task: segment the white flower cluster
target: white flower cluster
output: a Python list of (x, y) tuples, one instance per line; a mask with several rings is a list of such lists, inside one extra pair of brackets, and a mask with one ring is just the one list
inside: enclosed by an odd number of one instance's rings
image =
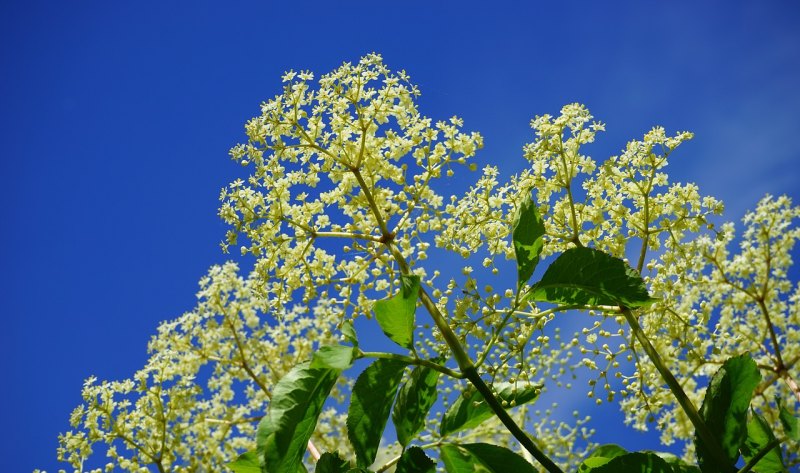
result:
[[(111, 465), (132, 472), (149, 472), (151, 467), (163, 472), (223, 471), (223, 466), (252, 445), (257, 424), (269, 401), (271, 389), (279, 379), (295, 365), (308, 359), (318, 345), (335, 343), (339, 339), (331, 334), (341, 318), (341, 308), (327, 300), (318, 300), (311, 309), (298, 305), (267, 318), (269, 306), (252, 291), (257, 279), (240, 277), (235, 263), (213, 267), (201, 281), (197, 307), (179, 318), (162, 324), (149, 344), (150, 360), (130, 380), (97, 382), (94, 377), (87, 380), (83, 389), (83, 404), (72, 413), (70, 420), (74, 430), (60, 436), (59, 458), (81, 471), (95, 444), (104, 444)], [(337, 413), (329, 411), (324, 414), (315, 439), (322, 446), (330, 445), (342, 450), (338, 427), (344, 424)]]
[[(449, 328), (487, 380), (570, 390), (575, 369), (592, 371), (589, 394), (597, 403), (619, 401), (629, 423), (642, 430), (657, 419), (664, 443), (691, 438), (691, 426), (614, 307), (585, 307), (596, 319), (579, 333), (565, 337), (553, 321), (570, 307), (537, 305), (520, 297), (528, 287), (498, 287), (500, 263), (494, 258), (514, 259), (511, 235), (516, 209), (531, 195), (545, 223), (544, 258), (576, 246), (590, 246), (632, 261), (658, 302), (636, 312), (645, 333), (698, 407), (708, 378), (725, 359), (749, 350), (765, 375), (756, 405), (777, 428), (775, 395), (796, 403), (800, 392), (791, 388), (800, 359), (800, 289), (789, 277), (792, 247), (800, 235), (800, 210), (785, 197), (765, 197), (745, 219), (745, 232), (737, 239), (732, 223), (715, 228), (710, 219), (723, 211), (721, 202), (701, 195), (694, 184), (671, 184), (664, 170), (673, 151), (693, 136), (686, 131), (671, 136), (658, 126), (600, 165), (582, 150), (605, 128), (580, 104), (565, 105), (559, 116), (541, 115), (530, 123), (537, 137), (523, 149), (530, 167), (502, 183), (497, 167), (486, 166), (476, 183), (462, 196), (445, 199), (436, 189), (437, 180), (450, 176), (482, 146), (481, 135), (463, 132), (460, 118), (435, 122), (419, 113), (415, 101), (419, 92), (404, 72), (391, 72), (374, 53), (319, 78), (306, 71), (285, 73), (283, 92), (262, 105), (260, 115), (246, 123), (247, 142), (231, 149), (231, 158), (253, 170), (246, 180), (238, 179), (221, 191), (220, 217), (231, 226), (222, 248), (236, 246), (255, 259), (253, 272), (243, 279), (234, 263), (213, 267), (202, 281), (196, 309), (161, 326), (149, 345), (151, 359), (132, 379), (115, 382), (88, 380), (83, 391), (84, 403), (70, 418), (75, 430), (60, 437), (59, 457), (81, 472), (95, 444), (106, 445), (110, 470), (178, 472), (222, 471), (224, 464), (252, 447), (256, 425), (269, 403), (271, 389), (292, 366), (308, 359), (317, 347), (337, 343), (339, 323), (371, 312), (374, 301), (396, 292), (400, 273), (421, 275), (423, 289), (432, 295), (426, 310), (443, 314), (445, 325), (426, 325), (419, 309), (414, 355), (433, 358), (450, 352), (441, 329)], [(571, 469), (592, 445), (588, 416), (576, 414), (573, 423), (553, 422), (549, 410), (521, 408), (513, 416), (533, 430), (546, 452)], [(311, 441), (321, 450), (351, 455), (340, 410), (325, 409)], [(470, 259), (460, 275), (423, 268), (430, 246)], [(509, 433), (495, 420), (461, 436), (509, 443)], [(434, 444), (441, 440), (434, 415), (419, 440)], [(441, 376), (439, 389), (446, 394), (460, 392), (464, 382)], [(333, 391), (338, 399), (348, 389), (343, 384)]]

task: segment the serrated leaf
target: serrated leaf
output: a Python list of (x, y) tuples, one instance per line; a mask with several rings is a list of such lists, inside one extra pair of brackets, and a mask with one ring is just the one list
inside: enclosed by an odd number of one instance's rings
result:
[(700, 412), (712, 435), (717, 438), (728, 461), (727, 465), (718, 465), (708, 448), (699, 436), (695, 436), (695, 444), (700, 467), (703, 472), (717, 472), (732, 468), (738, 459), (740, 447), (747, 437), (747, 413), (754, 391), (761, 379), (757, 366), (748, 353), (727, 360), (711, 379)]
[(238, 456), (237, 459), (227, 464), (226, 466), (235, 473), (261, 473), (259, 457), (257, 450), (250, 450)]
[(315, 473), (346, 473), (351, 469), (348, 461), (341, 458), (336, 451), (335, 453), (326, 452), (322, 454), (317, 462), (315, 469)]
[(424, 366), (416, 366), (409, 378), (401, 387), (398, 393), (392, 414), (398, 440), (404, 448), (423, 427), (429, 411), (437, 399), (438, 394), (436, 388), (439, 372)]
[(415, 325), (415, 310), (420, 287), (420, 276), (401, 276), (401, 289), (393, 297), (375, 302), (373, 309), (378, 323), (383, 331), (389, 338), (402, 347), (409, 349), (413, 349), (413, 332)]
[(389, 359), (377, 359), (360, 374), (353, 387), (347, 420), (348, 437), (355, 450), (358, 467), (368, 467), (374, 462), (380, 442), (406, 363), (401, 361)]
[(797, 417), (792, 414), (783, 404), (780, 400), (778, 401), (779, 407), (779, 418), (785, 433), (788, 438), (794, 440), (800, 440), (800, 422)]
[(355, 357), (355, 348), (350, 346), (342, 345), (333, 345), (329, 346), (321, 346), (313, 355), (310, 368), (328, 368), (343, 371), (351, 367)]
[(403, 453), (396, 467), (395, 473), (435, 473), (435, 462), (427, 456), (421, 448), (413, 446), (406, 449)]
[(477, 472), (496, 473), (505, 473), (509, 472), (520, 473), (536, 473), (537, 470), (520, 455), (504, 447), (483, 443), (475, 443), (471, 444), (443, 444), (440, 448), (440, 457), (445, 464), (445, 468), (448, 473), (473, 473)]
[(358, 347), (358, 340), (356, 332), (352, 321), (348, 320), (344, 320), (341, 325), (340, 331), (347, 341), (353, 344), (354, 347)]
[[(465, 429), (474, 428), (494, 415), (491, 408), (479, 392), (472, 390), (467, 390), (448, 408), (444, 415), (440, 427), (440, 435), (445, 436)], [(520, 387), (512, 383), (495, 383), (493, 387), (499, 401), (507, 403), (509, 407), (520, 405), (533, 401), (538, 397), (541, 387), (529, 385)]]
[[(616, 456), (612, 458), (602, 458), (606, 461), (595, 466), (588, 465), (586, 460), (577, 470), (582, 473), (670, 473), (674, 473), (674, 469), (664, 460), (654, 453), (650, 452), (631, 452)], [(602, 457), (596, 457), (593, 459), (599, 459)]]
[[(753, 411), (753, 415), (747, 425), (747, 436), (746, 440), (742, 445), (741, 452), (746, 461), (749, 462), (775, 439), (775, 437), (769, 424), (764, 417)], [(753, 471), (760, 473), (783, 473), (788, 472), (784, 466), (780, 447), (776, 445), (765, 454), (753, 467)]]
[(548, 268), (540, 281), (533, 286), (528, 296), (529, 300), (576, 305), (622, 305), (628, 307), (637, 307), (646, 306), (658, 299), (651, 298), (642, 277), (632, 268), (622, 260), (595, 249), (584, 247), (568, 249), (556, 259)]
[(339, 376), (340, 370), (324, 368), (311, 368), (307, 362), (294, 367), (277, 383), (273, 389), (268, 411), (259, 425), (257, 435), (257, 450), (263, 471), (267, 473), (297, 473), (302, 466), (301, 461), (325, 401)]
[(542, 220), (529, 194), (519, 208), (513, 225), (512, 236), (518, 272), (518, 286), (521, 286), (529, 280), (538, 264), (543, 245), (543, 239), (545, 228)]

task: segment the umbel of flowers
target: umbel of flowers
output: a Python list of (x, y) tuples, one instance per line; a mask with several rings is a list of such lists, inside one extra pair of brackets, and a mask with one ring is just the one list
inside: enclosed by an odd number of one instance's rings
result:
[[(150, 343), (147, 365), (125, 381), (85, 381), (82, 404), (69, 417), (73, 430), (60, 436), (59, 457), (76, 471), (265, 472), (435, 471), (436, 465), (451, 473), (483, 468), (492, 471), (733, 471), (780, 472), (798, 466), (798, 362), (800, 358), (800, 286), (790, 278), (791, 254), (799, 233), (800, 209), (786, 197), (765, 196), (736, 229), (733, 223), (715, 223), (724, 206), (692, 184), (671, 183), (665, 171), (673, 152), (693, 134), (656, 128), (601, 163), (584, 150), (604, 128), (582, 104), (565, 105), (558, 116), (544, 115), (532, 119), (533, 141), (522, 148), (528, 167), (504, 180), (494, 165), (479, 171), (472, 161), (483, 143), (479, 133), (465, 131), (459, 117), (433, 121), (418, 111), (419, 91), (404, 71), (393, 72), (373, 53), (317, 79), (308, 71), (285, 73), (282, 92), (261, 105), (261, 114), (246, 123), (247, 141), (231, 149), (230, 156), (251, 171), (222, 190), (219, 215), (230, 227), (221, 247), (240, 250), (247, 272), (232, 262), (212, 267), (201, 282), (195, 309), (161, 325)], [(627, 452), (616, 445), (596, 445), (590, 410), (565, 421), (535, 402), (542, 391), (583, 390), (598, 404), (618, 402), (628, 424), (637, 429), (658, 428), (663, 444), (683, 443), (683, 457), (652, 452)], [(358, 318), (386, 333), (385, 351), (368, 351), (353, 327)], [(442, 193), (456, 172), (476, 183), (459, 196)], [(575, 334), (561, 335), (561, 320), (578, 317), (587, 321)], [(583, 370), (589, 387), (572, 381)], [(384, 432), (391, 416), (395, 435)]]

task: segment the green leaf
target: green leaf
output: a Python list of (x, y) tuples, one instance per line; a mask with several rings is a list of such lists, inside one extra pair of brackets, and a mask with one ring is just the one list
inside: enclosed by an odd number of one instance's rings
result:
[[(753, 415), (747, 426), (747, 436), (746, 440), (742, 445), (741, 452), (746, 461), (749, 462), (771, 442), (776, 439), (769, 424), (764, 417), (753, 411)], [(759, 473), (784, 473), (788, 470), (784, 467), (780, 446), (776, 445), (754, 465), (753, 470)]]
[(785, 433), (788, 438), (796, 441), (800, 439), (800, 422), (783, 404), (779, 398), (778, 402), (779, 406), (779, 418)]
[(415, 325), (415, 309), (420, 287), (420, 276), (401, 276), (401, 290), (391, 298), (386, 299), (375, 302), (373, 309), (378, 323), (386, 335), (397, 344), (408, 349), (413, 349), (413, 332)]
[(520, 287), (529, 280), (538, 264), (543, 245), (543, 237), (545, 233), (545, 228), (542, 220), (529, 194), (519, 208), (513, 226), (512, 236), (518, 271), (518, 283)]
[(682, 461), (681, 458), (674, 454), (665, 452), (657, 452), (645, 451), (641, 453), (652, 453), (658, 456), (673, 468), (670, 470), (674, 473), (701, 473), (701, 470), (697, 466), (688, 464)]
[(350, 466), (349, 462), (343, 459), (336, 453), (325, 452), (320, 457), (316, 464), (315, 473), (346, 473), (350, 470)]
[(358, 347), (358, 341), (356, 332), (352, 321), (348, 320), (344, 320), (341, 325), (340, 331), (347, 341), (353, 344), (354, 347)]
[[(466, 429), (473, 428), (495, 415), (481, 393), (471, 389), (464, 392), (448, 409), (445, 413), (440, 426), (440, 435), (445, 436)], [(527, 403), (534, 400), (538, 397), (541, 387), (532, 385), (518, 386), (512, 383), (495, 383), (493, 387), (496, 396), (500, 402), (511, 407)]]
[[(578, 471), (582, 473), (672, 473), (676, 472), (667, 462), (654, 453), (650, 452), (633, 452), (631, 453), (625, 453), (609, 458), (597, 457), (589, 458), (579, 467)], [(593, 459), (597, 460), (601, 459), (605, 461), (594, 466), (586, 463)]]
[(645, 283), (639, 274), (622, 260), (595, 249), (583, 247), (568, 249), (550, 265), (540, 281), (534, 285), (528, 296), (529, 300), (576, 305), (622, 305), (628, 307), (646, 306), (657, 300), (649, 296)]
[(424, 452), (420, 447), (412, 446), (404, 451), (397, 465), (395, 472), (398, 473), (435, 473), (435, 464)]
[(376, 360), (361, 373), (353, 387), (346, 425), (348, 430), (348, 437), (355, 450), (358, 467), (369, 467), (374, 461), (378, 448), (406, 363), (401, 361), (381, 358)]
[(256, 450), (251, 450), (238, 456), (237, 459), (225, 465), (235, 473), (261, 473), (259, 456)]
[(340, 370), (325, 368), (311, 368), (307, 362), (296, 366), (279, 381), (273, 389), (268, 412), (259, 424), (257, 435), (257, 451), (265, 473), (296, 473), (302, 466), (302, 459), (324, 403), (339, 376)]
[(494, 445), (482, 443), (474, 443), (472, 444), (443, 444), (440, 448), (440, 457), (445, 464), (445, 468), (448, 473), (472, 473), (476, 472), (497, 473), (505, 473), (509, 472), (520, 473), (536, 473), (537, 470), (520, 455), (506, 448)]
[(439, 372), (424, 366), (417, 366), (411, 373), (410, 378), (401, 386), (393, 409), (392, 416), (399, 442), (404, 448), (415, 437), (423, 427), (429, 411), (437, 399), (438, 394), (436, 388)]
[(747, 411), (754, 391), (761, 379), (757, 366), (748, 353), (727, 360), (711, 379), (701, 408), (700, 414), (714, 437), (717, 438), (728, 461), (728, 465), (720, 465), (716, 463), (709, 449), (699, 436), (695, 435), (695, 444), (701, 471), (706, 472), (717, 472), (732, 468), (738, 459), (740, 447), (747, 437)]
[(350, 346), (342, 345), (334, 345), (330, 346), (322, 346), (313, 355), (310, 368), (325, 368), (334, 369), (342, 371), (351, 367), (355, 356), (355, 348)]
[(598, 447), (587, 456), (579, 467), (578, 470), (579, 473), (588, 472), (607, 463), (614, 458), (628, 453), (625, 449), (615, 444), (607, 444)]

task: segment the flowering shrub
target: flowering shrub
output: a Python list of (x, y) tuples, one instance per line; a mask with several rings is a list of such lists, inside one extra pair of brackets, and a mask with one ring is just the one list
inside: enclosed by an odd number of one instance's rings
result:
[[(247, 142), (233, 147), (230, 157), (252, 170), (248, 180), (236, 180), (221, 191), (219, 216), (230, 226), (222, 249), (237, 248), (254, 265), (245, 275), (234, 262), (212, 267), (200, 283), (197, 308), (162, 325), (149, 343), (150, 359), (131, 379), (115, 382), (86, 380), (82, 404), (70, 417), (74, 430), (60, 436), (59, 457), (77, 471), (272, 472), (433, 471), (437, 465), (451, 473), (483, 468), (492, 471), (784, 471), (797, 465), (800, 339), (800, 286), (788, 276), (800, 209), (786, 197), (765, 196), (745, 218), (739, 234), (732, 223), (714, 224), (724, 207), (692, 184), (671, 184), (665, 170), (673, 151), (693, 136), (686, 131), (671, 135), (659, 126), (600, 164), (583, 151), (605, 127), (581, 104), (566, 105), (558, 116), (542, 115), (531, 121), (535, 139), (523, 149), (529, 167), (503, 183), (496, 167), (487, 166), (470, 189), (460, 196), (442, 196), (440, 182), (466, 169), (483, 142), (479, 133), (465, 131), (459, 117), (434, 122), (417, 111), (418, 91), (404, 72), (391, 72), (376, 54), (316, 79), (309, 71), (285, 73), (283, 92), (261, 105), (261, 114), (246, 123)], [(535, 401), (543, 390), (584, 389), (571, 384), (577, 370), (590, 371), (588, 394), (597, 404), (619, 402), (628, 423), (639, 430), (655, 424), (665, 445), (678, 441), (686, 445), (683, 458), (652, 452), (626, 452), (617, 446), (593, 444), (588, 413), (577, 414), (571, 422), (553, 420)], [(353, 322), (361, 317), (380, 327), (396, 349), (382, 353), (362, 350)], [(564, 316), (593, 318), (579, 333), (562, 336), (557, 320)], [(95, 444), (106, 446), (107, 466), (87, 466)], [(468, 264), (454, 272), (436, 262), (449, 252)], [(359, 374), (353, 365), (362, 358), (371, 363)], [(533, 282), (541, 258), (552, 260)], [(391, 416), (396, 436), (384, 432)]]

